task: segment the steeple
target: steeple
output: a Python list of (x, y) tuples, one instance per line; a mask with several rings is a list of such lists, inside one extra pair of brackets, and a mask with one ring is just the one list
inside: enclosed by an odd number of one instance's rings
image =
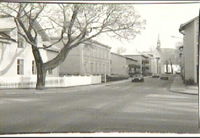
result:
[(160, 46), (161, 46), (159, 34), (158, 33), (157, 45), (156, 49), (159, 50), (160, 50)]

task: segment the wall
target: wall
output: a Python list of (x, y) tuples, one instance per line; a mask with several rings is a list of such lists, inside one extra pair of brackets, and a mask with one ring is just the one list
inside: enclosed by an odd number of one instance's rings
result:
[[(77, 86), (84, 85), (97, 84), (101, 83), (101, 76), (73, 76), (55, 77), (48, 77), (50, 76), (46, 77), (46, 87), (64, 87)], [(36, 84), (36, 77), (25, 77), (19, 76), (14, 78), (4, 77), (0, 77), (0, 88), (35, 88)]]
[(128, 65), (126, 63), (126, 57), (124, 57), (120, 55), (113, 53), (111, 53), (111, 74), (124, 75), (128, 75)]
[(61, 64), (59, 69), (59, 73), (60, 75), (67, 74), (78, 74), (76, 75), (80, 74), (81, 67), (80, 64), (81, 54), (80, 56), (81, 52), (81, 47), (79, 46), (77, 47), (72, 49), (67, 56), (64, 62), (62, 63)]
[(77, 47), (72, 49), (69, 53), (65, 60), (60, 66), (60, 74), (71, 74), (90, 75), (95, 75), (106, 74), (110, 74), (110, 48), (108, 48), (99, 44), (88, 42), (87, 43), (81, 44), (81, 45)]
[(96, 44), (94, 43), (89, 46), (88, 42), (87, 44), (86, 44), (81, 48), (83, 48), (82, 53), (82, 70), (82, 74), (110, 74), (110, 48), (105, 47), (100, 45), (101, 44)]
[(191, 22), (191, 23), (187, 25), (187, 27), (184, 32), (185, 32), (184, 39), (184, 50), (183, 48), (184, 56), (184, 62), (185, 80), (192, 79), (196, 82), (197, 82), (196, 75), (196, 67), (195, 69), (196, 65), (195, 61), (196, 59), (194, 45), (195, 47), (195, 37), (194, 37), (195, 35), (194, 28), (195, 30), (194, 25), (195, 25), (194, 22)]

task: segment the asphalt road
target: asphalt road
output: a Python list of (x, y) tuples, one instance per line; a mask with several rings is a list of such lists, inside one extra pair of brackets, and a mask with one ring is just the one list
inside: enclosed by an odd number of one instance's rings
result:
[(155, 78), (145, 78), (144, 83), (133, 83), (130, 81), (125, 81), (100, 85), (95, 85), (65, 88), (55, 88), (38, 91), (31, 89), (0, 90), (0, 134), (15, 134), (22, 133), (20, 134), (33, 133), (64, 133), (79, 132), (83, 133), (104, 132), (137, 132), (142, 133), (146, 132), (155, 133), (199, 133), (198, 128), (198, 95), (191, 95), (174, 93), (169, 91), (169, 87), (171, 83), (171, 80), (162, 80)]

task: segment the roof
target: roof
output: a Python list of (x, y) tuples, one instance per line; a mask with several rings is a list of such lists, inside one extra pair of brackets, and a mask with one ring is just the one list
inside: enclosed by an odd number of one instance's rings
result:
[[(92, 43), (102, 46), (106, 48), (111, 49), (111, 47), (101, 43), (95, 40), (88, 40), (84, 42), (82, 42), (86, 44), (90, 43), (91, 44)], [(50, 37), (50, 40), (58, 40), (60, 38), (58, 37)], [(67, 37), (64, 38), (67, 39)]]
[(97, 44), (109, 49), (111, 49), (111, 47), (101, 43), (95, 40), (89, 40), (85, 42), (85, 43), (89, 42)]
[(199, 18), (199, 16), (198, 16), (196, 17), (195, 17), (185, 23), (181, 24), (179, 30), (180, 33), (183, 29), (184, 31), (184, 29), (186, 26)]
[(130, 55), (123, 55), (126, 56), (141, 56), (145, 58), (149, 58), (145, 55), (141, 54), (134, 54)]
[[(12, 31), (15, 27), (16, 29), (16, 25), (13, 19), (13, 17), (8, 16), (0, 15), (0, 19), (2, 19), (0, 23), (0, 32), (3, 31), (1, 32)], [(35, 23), (34, 21), (34, 26), (38, 31), (38, 32), (40, 35), (44, 43), (48, 43), (46, 42), (51, 40), (50, 39), (49, 37), (39, 23), (36, 21)], [(55, 52), (59, 52), (59, 49), (58, 49), (54, 47), (50, 47), (50, 48), (44, 50)], [(7, 44), (7, 41), (0, 40), (0, 41), (5, 43), (6, 42)]]
[(50, 41), (50, 38), (41, 26), (37, 21), (35, 23), (34, 21), (34, 26), (35, 26), (43, 41)]
[(9, 31), (13, 30), (16, 26), (13, 18), (12, 17), (4, 16), (0, 16), (0, 31), (3, 32)]
[(111, 54), (112, 54), (123, 57), (124, 58), (129, 59), (133, 61), (137, 61), (135, 62), (139, 61), (131, 57), (125, 56), (127, 55), (122, 55), (115, 53), (111, 52)]
[(111, 53), (111, 54), (125, 58), (127, 58), (125, 56), (112, 52)]
[(134, 59), (130, 57), (126, 57), (126, 58), (137, 62), (139, 60)]

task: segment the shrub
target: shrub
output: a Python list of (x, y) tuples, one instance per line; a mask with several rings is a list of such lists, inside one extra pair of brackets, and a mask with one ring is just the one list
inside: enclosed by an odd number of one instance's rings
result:
[(185, 80), (185, 84), (188, 85), (194, 85), (195, 84), (194, 79), (187, 79), (189, 80)]

